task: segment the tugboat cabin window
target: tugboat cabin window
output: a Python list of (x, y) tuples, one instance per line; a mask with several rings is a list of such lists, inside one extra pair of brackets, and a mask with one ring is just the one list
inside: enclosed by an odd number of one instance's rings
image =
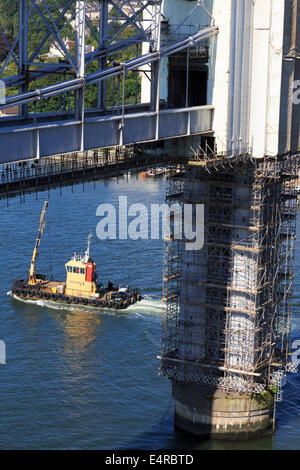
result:
[(79, 267), (73, 267), (73, 273), (79, 273)]
[(85, 274), (85, 268), (80, 268), (80, 274)]

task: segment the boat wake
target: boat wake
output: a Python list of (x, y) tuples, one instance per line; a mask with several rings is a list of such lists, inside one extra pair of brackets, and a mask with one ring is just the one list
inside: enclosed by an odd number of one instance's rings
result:
[(142, 301), (128, 307), (127, 311), (132, 312), (136, 314), (145, 315), (147, 314), (156, 315), (160, 316), (162, 311), (162, 301), (156, 298), (152, 298), (151, 296), (146, 296)]

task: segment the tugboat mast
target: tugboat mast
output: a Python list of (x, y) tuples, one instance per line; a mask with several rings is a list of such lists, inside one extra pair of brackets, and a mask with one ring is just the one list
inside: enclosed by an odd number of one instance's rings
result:
[(36, 243), (33, 252), (28, 279), (28, 284), (31, 285), (35, 285), (36, 283), (35, 269), (35, 265), (38, 254), (38, 249), (40, 242), (41, 235), (42, 235), (45, 224), (45, 216), (48, 205), (48, 201), (45, 201), (43, 207), (40, 218), (40, 225), (38, 233), (36, 240)]
[(90, 252), (91, 238), (93, 237), (93, 233), (91, 231), (90, 234), (88, 236), (88, 240), (87, 249), (85, 253), (85, 262), (89, 262), (88, 261), (90, 257)]

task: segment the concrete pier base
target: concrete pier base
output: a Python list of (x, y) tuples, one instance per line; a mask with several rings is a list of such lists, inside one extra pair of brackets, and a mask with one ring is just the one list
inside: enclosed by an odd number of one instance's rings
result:
[(254, 394), (252, 397), (235, 393), (218, 390), (214, 391), (212, 389), (197, 385), (182, 384), (173, 382), (173, 396), (175, 403), (175, 426), (184, 431), (203, 437), (218, 439), (244, 440), (258, 438), (272, 433), (273, 427), (274, 403), (274, 395), (270, 392), (266, 392), (262, 395), (258, 395)]

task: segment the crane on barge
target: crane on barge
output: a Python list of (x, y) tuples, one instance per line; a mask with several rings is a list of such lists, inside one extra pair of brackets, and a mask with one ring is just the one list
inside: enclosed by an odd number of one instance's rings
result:
[(36, 260), (38, 256), (38, 248), (40, 244), (41, 236), (43, 232), (45, 225), (45, 218), (46, 212), (48, 205), (48, 201), (45, 201), (43, 207), (41, 214), (40, 221), (40, 225), (38, 233), (36, 240), (36, 243), (33, 252), (28, 279), (28, 285), (35, 285), (37, 281), (36, 282), (35, 268)]

